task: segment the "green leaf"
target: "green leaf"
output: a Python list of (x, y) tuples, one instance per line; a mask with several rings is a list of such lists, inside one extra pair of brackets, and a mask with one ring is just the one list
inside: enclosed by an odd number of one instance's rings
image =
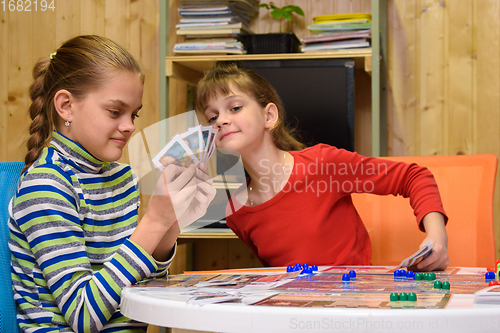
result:
[(289, 7), (293, 8), (293, 11), (299, 15), (304, 16), (304, 12), (303, 11), (300, 7), (291, 5)]
[(268, 4), (262, 3), (264, 4), (260, 4), (259, 7), (264, 7), (268, 9), (269, 11), (270, 8)]
[(278, 8), (274, 10), (271, 13), (271, 15), (274, 17), (272, 18), (278, 19), (284, 16), (284, 11), (282, 11), (282, 10)]

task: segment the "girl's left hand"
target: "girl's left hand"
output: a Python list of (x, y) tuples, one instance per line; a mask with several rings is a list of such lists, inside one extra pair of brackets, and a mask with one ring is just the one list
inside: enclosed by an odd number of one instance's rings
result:
[(422, 220), (427, 236), (420, 245), (420, 248), (430, 241), (434, 243), (434, 247), (430, 255), (415, 266), (407, 268), (414, 271), (425, 271), (444, 270), (448, 267), (449, 261), (448, 253), (447, 249), (448, 245), (448, 239), (445, 227), (445, 220), (443, 215), (438, 212), (430, 212)]
[(444, 270), (448, 267), (449, 259), (447, 249), (447, 239), (437, 239), (427, 236), (421, 244), (420, 247), (424, 246), (429, 240), (433, 243), (435, 242), (434, 247), (430, 255), (415, 266), (408, 267), (409, 270), (416, 271), (421, 271), (428, 272), (438, 270)]

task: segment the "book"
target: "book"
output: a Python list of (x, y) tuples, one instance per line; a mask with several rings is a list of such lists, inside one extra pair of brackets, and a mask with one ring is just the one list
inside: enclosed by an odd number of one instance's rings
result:
[(337, 40), (341, 40), (357, 38), (371, 38), (371, 30), (358, 30), (356, 31), (351, 31), (331, 33), (327, 33), (318, 35), (310, 36), (306, 36), (301, 39), (301, 43), (305, 44), (323, 42), (333, 41)]
[(333, 21), (340, 20), (353, 20), (366, 19), (370, 21), (371, 21), (372, 17), (372, 15), (368, 13), (352, 13), (350, 14), (337, 14), (321, 15), (313, 17), (313, 22), (316, 23)]
[(335, 41), (331, 42), (317, 43), (302, 45), (301, 48), (302, 52), (320, 51), (340, 49), (351, 48), (369, 47), (371, 45), (366, 38), (361, 38), (357, 39), (345, 40)]
[(311, 32), (316, 31), (335, 31), (358, 30), (363, 30), (370, 29), (371, 27), (371, 22), (367, 22), (363, 23), (352, 23), (334, 24), (330, 23), (312, 24), (307, 27)]
[(244, 27), (242, 23), (241, 22), (237, 23), (232, 23), (230, 24), (226, 22), (224, 23), (185, 23), (176, 25), (176, 29), (177, 28), (181, 30), (186, 30), (207, 29), (207, 30), (214, 29), (240, 29)]
[(208, 35), (212, 36), (223, 35), (237, 35), (241, 33), (242, 33), (242, 29), (233, 29), (230, 28), (226, 29), (196, 29), (182, 30), (178, 30), (176, 31), (177, 35), (201, 35), (199, 36)]

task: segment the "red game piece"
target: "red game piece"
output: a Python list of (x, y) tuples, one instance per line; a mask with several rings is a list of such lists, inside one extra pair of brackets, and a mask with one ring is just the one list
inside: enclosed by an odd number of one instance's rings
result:
[(487, 266), (487, 271), (490, 272), (496, 272), (496, 269), (494, 267), (490, 266), (488, 268)]
[(490, 281), (489, 284), (489, 286), (500, 285), (500, 281)]

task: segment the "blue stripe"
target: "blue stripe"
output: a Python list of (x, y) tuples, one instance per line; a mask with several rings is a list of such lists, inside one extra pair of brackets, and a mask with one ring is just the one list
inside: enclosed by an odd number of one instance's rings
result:
[(104, 278), (101, 274), (95, 274), (94, 277), (96, 277), (99, 282), (103, 285), (105, 289), (111, 296), (115, 302), (119, 303), (120, 301), (120, 295), (117, 294), (114, 290)]
[(99, 220), (88, 218), (84, 218), (83, 223), (87, 225), (98, 226), (107, 226), (123, 222), (136, 216), (138, 212), (136, 208), (126, 214), (113, 219)]
[(57, 263), (68, 260), (73, 260), (84, 257), (88, 257), (87, 256), (85, 251), (81, 251), (79, 252), (70, 254), (62, 255), (57, 256), (59, 257), (49, 259), (43, 262), (40, 266), (42, 270), (44, 270), (48, 267)]
[(30, 242), (30, 245), (32, 248), (38, 245), (43, 242), (58, 239), (64, 239), (75, 238), (75, 241), (81, 240), (84, 236), (83, 232), (65, 231), (61, 232), (51, 232), (47, 234), (41, 235), (37, 237)]
[(65, 156), (61, 155), (60, 156), (62, 161), (63, 161), (68, 165), (74, 168), (83, 173), (85, 173), (85, 170), (83, 169), (74, 162), (71, 160), (66, 158)]
[(89, 284), (85, 287), (86, 291), (87, 298), (91, 304), (91, 308), (93, 308), (95, 312), (98, 316), (99, 317), (99, 321), (104, 324), (108, 321), (107, 320), (105, 316), (100, 309), (99, 306), (95, 300), (94, 295), (90, 287), (90, 284)]
[(76, 272), (70, 271), (62, 277), (50, 287), (52, 288), (50, 289), (54, 290), (54, 291), (59, 289), (65, 282), (70, 281), (75, 273)]
[(91, 241), (87, 241), (86, 244), (87, 247), (96, 248), (109, 248), (119, 246), (124, 243), (124, 239), (127, 239), (127, 237), (123, 237), (123, 238), (108, 242), (102, 241), (94, 241), (96, 242)]
[(150, 272), (154, 272), (156, 269), (149, 259), (149, 258), (144, 255), (139, 249), (139, 248), (132, 243), (132, 242), (127, 240), (126, 242), (126, 246), (130, 248), (133, 252), (141, 261), (147, 265), (150, 271)]
[(135, 277), (124, 267), (123, 266), (117, 259), (113, 258), (110, 262), (110, 264), (116, 267), (131, 283), (135, 283), (136, 281)]
[[(38, 192), (49, 192), (57, 194), (61, 196), (72, 204), (75, 209), (76, 209), (77, 205), (75, 200), (73, 196), (70, 194), (52, 185), (32, 185), (27, 187), (23, 188), (19, 191), (19, 197), (30, 194)], [(40, 197), (46, 198), (48, 196), (44, 195)], [(60, 200), (52, 197), (49, 199), (51, 199)]]
[(91, 184), (102, 183), (103, 187), (107, 187), (110, 185), (106, 184), (106, 183), (115, 181), (116, 179), (121, 177), (128, 172), (129, 172), (130, 168), (131, 167), (127, 166), (109, 176), (97, 176), (93, 178), (85, 178), (79, 179), (80, 183), (83, 184)]
[[(81, 282), (75, 290), (67, 300), (62, 307), (62, 311), (63, 315), (67, 313), (68, 309), (70, 306), (75, 300), (75, 299), (78, 295), (78, 290), (79, 290), (89, 281), (85, 280)], [(79, 309), (75, 308), (75, 312)]]
[[(55, 171), (56, 175), (50, 173), (51, 176), (58, 177), (63, 177), (69, 184), (73, 184), (70, 176), (63, 171), (60, 165), (60, 161), (52, 161), (52, 156), (51, 159), (47, 164), (42, 164), (38, 166), (35, 169), (39, 172), (44, 170), (42, 169), (50, 169)], [(55, 152), (54, 149), (48, 149), (49, 155), (53, 156)], [(31, 175), (35, 178), (36, 176), (32, 171)], [(47, 174), (49, 174), (48, 171)]]
[[(109, 197), (102, 199), (94, 199), (96, 200), (88, 199), (86, 201), (87, 203), (96, 206), (103, 205), (111, 203), (116, 202), (126, 197), (131, 194), (136, 192), (136, 190), (133, 186), (126, 191), (122, 193), (119, 194), (115, 192), (113, 197)], [(126, 202), (127, 205), (130, 202)]]
[(36, 211), (23, 216), (17, 220), (18, 224), (18, 226), (21, 226), (26, 223), (31, 221), (33, 219), (46, 216), (60, 216), (62, 221), (69, 221), (74, 223), (80, 226), (80, 222), (77, 216), (71, 215), (67, 213), (51, 209), (43, 209), (45, 210)]
[(20, 252), (11, 251), (12, 255), (16, 258), (20, 259), (18, 260), (23, 260), (27, 261), (31, 263), (35, 263), (35, 258), (33, 257)]

